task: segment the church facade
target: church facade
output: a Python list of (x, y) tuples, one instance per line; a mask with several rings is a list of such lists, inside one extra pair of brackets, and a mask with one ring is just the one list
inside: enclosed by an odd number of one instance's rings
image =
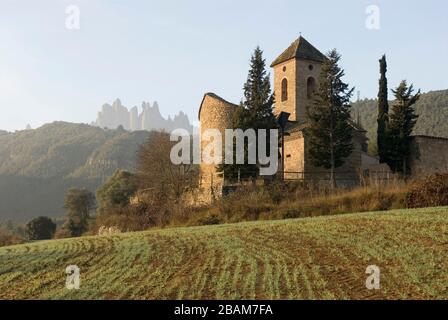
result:
[[(279, 171), (286, 180), (323, 180), (328, 179), (328, 170), (313, 166), (308, 152), (309, 146), (305, 130), (307, 126), (306, 109), (312, 102), (312, 97), (319, 85), (318, 80), (322, 64), (326, 58), (322, 53), (301, 36), (272, 62), (271, 66), (274, 76), (274, 91), (276, 100), (273, 112), (278, 115), (282, 112), (288, 113), (289, 117), (285, 128), (284, 151), (283, 159), (284, 167), (280, 166)], [(337, 169), (336, 178), (340, 183), (356, 183), (359, 179), (361, 173), (367, 169), (389, 170), (380, 166), (377, 159), (367, 155), (367, 142), (366, 131), (353, 122), (353, 140), (354, 150), (343, 166)], [(233, 112), (237, 106), (229, 102), (213, 93), (205, 93), (199, 110), (200, 134), (208, 129), (219, 129), (223, 137), (225, 128), (232, 129), (232, 122)], [(216, 166), (212, 165), (200, 164), (201, 187), (207, 190), (211, 190), (212, 194), (219, 195), (226, 182), (224, 178), (217, 174)]]

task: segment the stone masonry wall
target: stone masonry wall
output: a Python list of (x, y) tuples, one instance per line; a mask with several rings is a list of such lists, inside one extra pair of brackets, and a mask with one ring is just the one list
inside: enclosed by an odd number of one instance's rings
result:
[[(292, 59), (274, 66), (274, 81), (275, 105), (275, 113), (278, 114), (282, 111), (291, 113), (289, 120), (302, 122), (306, 120), (306, 109), (307, 105), (312, 104), (312, 99), (308, 99), (307, 94), (307, 84), (308, 78), (313, 77), (316, 82), (316, 90), (319, 85), (319, 78), (321, 67), (321, 63), (309, 60), (302, 60)], [(281, 102), (282, 93), (282, 80), (286, 78), (288, 81), (288, 100)]]
[[(275, 108), (275, 113), (279, 114), (281, 111), (291, 113), (289, 120), (294, 121), (306, 121), (306, 106), (312, 104), (312, 100), (307, 98), (307, 84), (308, 78), (313, 77), (316, 82), (316, 90), (318, 87), (318, 83), (321, 67), (321, 63), (309, 60), (299, 59), (292, 59), (274, 66), (274, 91), (276, 99)], [(288, 100), (281, 102), (281, 96), (282, 88), (281, 83), (285, 77), (288, 81)]]
[[(294, 59), (292, 59), (274, 66), (274, 84), (275, 104), (275, 108), (274, 112), (277, 116), (281, 112), (287, 112), (291, 114), (289, 120), (295, 121), (297, 117), (296, 112), (296, 87), (294, 84), (296, 80), (296, 67), (297, 61)], [(282, 93), (282, 89), (281, 82), (286, 78), (288, 82), (288, 99), (282, 102), (281, 99)]]
[(437, 172), (448, 172), (448, 139), (435, 137), (419, 136), (414, 136), (411, 146), (411, 153), (410, 162), (411, 174), (415, 177), (424, 177)]
[(321, 63), (308, 60), (298, 60), (297, 63), (296, 73), (297, 73), (296, 87), (297, 111), (297, 121), (306, 121), (306, 110), (307, 106), (312, 105), (313, 101), (312, 99), (308, 99), (307, 94), (307, 82), (310, 77), (314, 78), (316, 85), (316, 91), (319, 86), (319, 79), (321, 68)]
[(305, 165), (304, 152), (304, 147), (305, 143), (304, 138), (302, 132), (294, 132), (289, 136), (285, 137), (284, 148), (285, 146), (285, 156), (284, 160), (285, 164), (285, 179), (289, 179), (294, 180), (299, 179), (303, 179), (303, 174), (302, 174), (305, 170), (304, 163)]
[[(346, 158), (344, 163), (342, 166), (335, 169), (335, 175), (338, 182), (342, 185), (351, 185), (359, 183), (360, 174), (362, 170), (362, 146), (363, 138), (362, 133), (356, 132), (353, 135), (353, 142), (354, 148), (350, 156)], [(312, 163), (311, 158), (309, 154), (309, 145), (305, 138), (305, 171), (308, 175), (306, 178), (313, 180), (328, 179), (329, 175), (329, 170), (324, 168), (314, 166)]]
[[(233, 116), (236, 106), (213, 94), (206, 94), (201, 105), (199, 114), (201, 141), (201, 151), (212, 141), (203, 141), (203, 132), (208, 129), (218, 129), (220, 132), (224, 140), (225, 134), (225, 129), (232, 128), (232, 122)], [(206, 164), (201, 160), (200, 169), (200, 187), (203, 191), (202, 193), (203, 201), (207, 202), (213, 200), (214, 197), (220, 197), (221, 195), (223, 183), (223, 179), (217, 174), (216, 165), (212, 164)], [(223, 147), (225, 142), (222, 139)]]

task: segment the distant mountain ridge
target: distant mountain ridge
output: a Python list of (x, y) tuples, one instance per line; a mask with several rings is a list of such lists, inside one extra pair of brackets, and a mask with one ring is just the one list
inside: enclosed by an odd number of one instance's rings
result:
[(36, 129), (19, 131), (12, 133), (0, 132), (0, 220), (12, 219), (22, 221), (39, 215), (58, 216), (63, 214), (63, 198), (66, 191), (71, 187), (86, 187), (93, 191), (118, 169), (132, 170), (134, 168), (137, 150), (148, 138), (151, 132), (104, 129), (85, 124), (78, 124), (63, 122), (55, 122)]
[(143, 102), (141, 108), (141, 114), (136, 105), (128, 111), (128, 108), (122, 105), (120, 99), (116, 99), (111, 106), (108, 102), (102, 106), (102, 110), (99, 112), (94, 125), (104, 128), (116, 129), (120, 126), (127, 130), (133, 131), (138, 130), (165, 130), (166, 132), (170, 132), (176, 129), (185, 129), (191, 134), (193, 130), (193, 126), (191, 125), (187, 115), (181, 111), (171, 119), (170, 115), (167, 120), (161, 115), (157, 101), (152, 105), (148, 102)]
[[(438, 91), (432, 91), (422, 94), (420, 99), (416, 104), (416, 111), (419, 116), (413, 135), (427, 135), (448, 138), (448, 90), (440, 90)], [(371, 141), (376, 141), (377, 119), (377, 99), (363, 99), (352, 104), (352, 115), (355, 120), (359, 117), (362, 126), (368, 131), (368, 136)], [(392, 109), (393, 101), (389, 101), (390, 109)], [(392, 97), (391, 93), (388, 97)]]

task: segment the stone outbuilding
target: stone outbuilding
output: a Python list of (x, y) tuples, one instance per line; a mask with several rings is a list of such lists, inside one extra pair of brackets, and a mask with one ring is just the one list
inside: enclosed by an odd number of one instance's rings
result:
[(411, 153), (409, 165), (413, 177), (420, 178), (436, 173), (448, 173), (448, 138), (444, 138), (432, 136), (418, 135), (412, 136), (411, 147)]

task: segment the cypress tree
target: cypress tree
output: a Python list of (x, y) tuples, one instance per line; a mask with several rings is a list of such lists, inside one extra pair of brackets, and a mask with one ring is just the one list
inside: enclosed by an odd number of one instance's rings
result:
[(349, 102), (355, 88), (349, 88), (348, 84), (343, 82), (344, 70), (340, 68), (338, 64), (341, 58), (337, 51), (334, 49), (328, 53), (328, 58), (322, 65), (319, 84), (319, 88), (315, 95), (313, 105), (307, 108), (307, 113), (309, 120), (309, 126), (307, 131), (309, 136), (309, 152), (312, 162), (315, 166), (322, 167), (330, 170), (330, 185), (333, 190), (336, 186), (335, 173), (335, 169), (343, 164), (345, 160), (353, 151), (352, 134), (352, 130)]
[(389, 165), (394, 172), (400, 172), (406, 177), (409, 171), (409, 163), (411, 134), (419, 116), (415, 114), (414, 104), (420, 99), (420, 90), (413, 96), (414, 89), (412, 84), (408, 87), (407, 83), (404, 79), (397, 88), (393, 92), (396, 100), (392, 108), (392, 112), (389, 117), (390, 144), (388, 153)]
[(380, 163), (387, 163), (388, 145), (387, 137), (388, 133), (388, 121), (389, 123), (388, 115), (389, 111), (388, 96), (388, 87), (386, 74), (387, 70), (387, 64), (385, 55), (379, 60), (380, 66), (380, 72), (381, 76), (379, 81), (378, 104), (378, 116), (377, 121), (378, 125), (377, 134), (377, 138), (378, 154), (380, 159)]

